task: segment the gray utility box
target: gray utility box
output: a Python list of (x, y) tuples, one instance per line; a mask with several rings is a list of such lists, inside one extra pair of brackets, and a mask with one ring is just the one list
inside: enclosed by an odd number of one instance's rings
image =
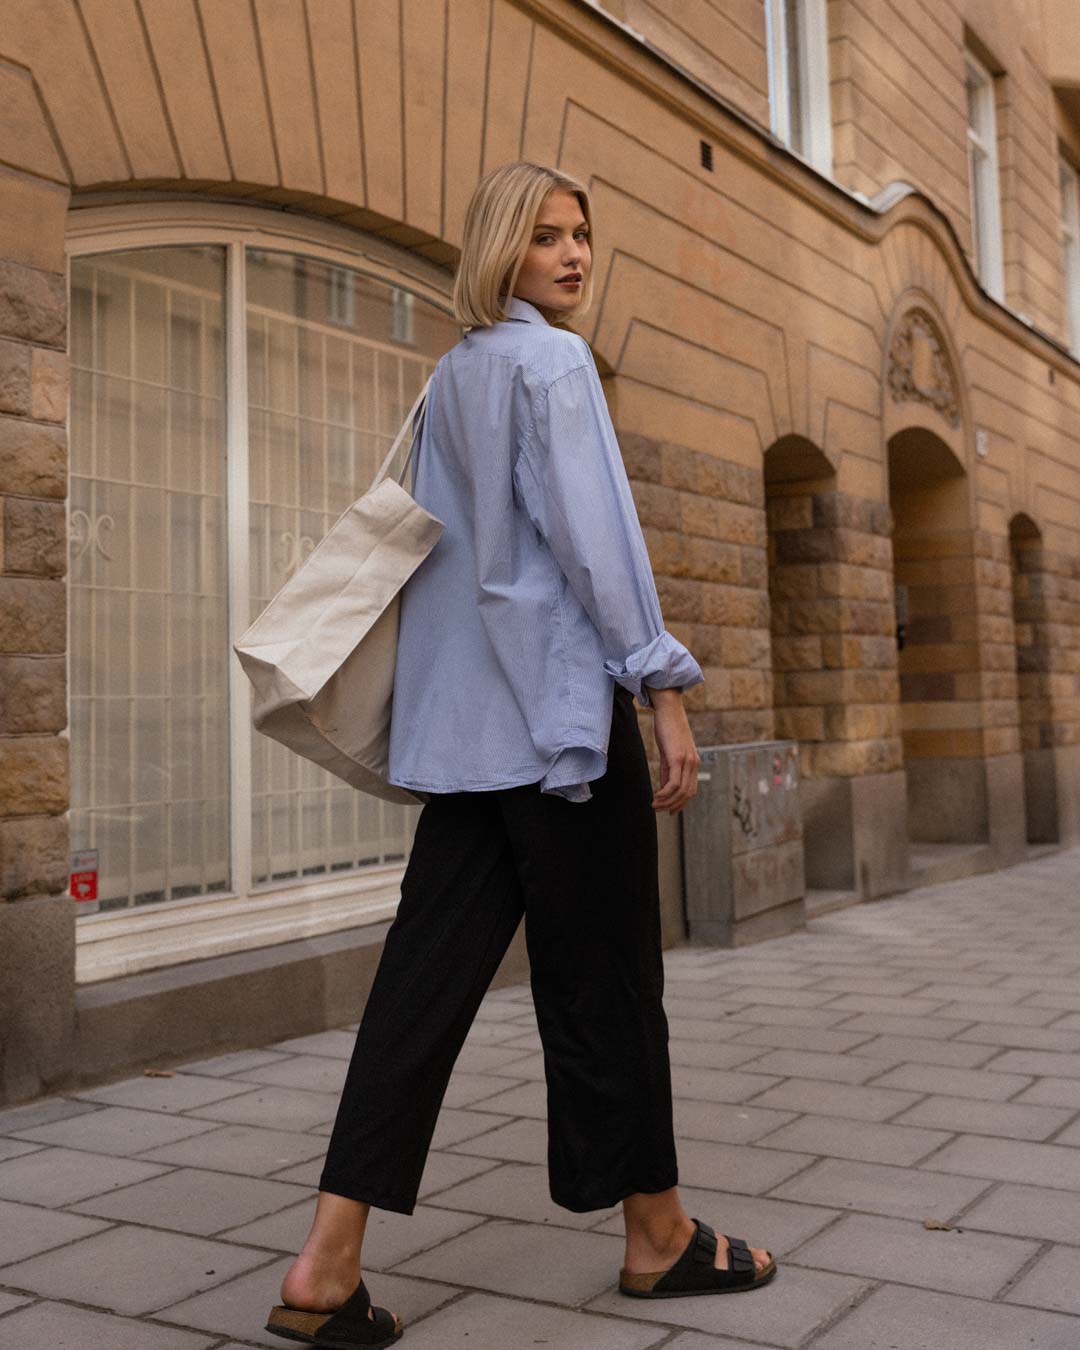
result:
[(702, 748), (697, 793), (683, 811), (683, 853), (688, 934), (690, 942), (735, 947), (805, 928), (803, 839), (799, 797), (799, 750), (795, 741), (769, 741)]

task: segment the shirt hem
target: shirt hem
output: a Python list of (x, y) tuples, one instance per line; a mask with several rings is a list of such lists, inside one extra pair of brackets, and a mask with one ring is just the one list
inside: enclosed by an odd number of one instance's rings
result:
[[(436, 784), (390, 776), (387, 781), (393, 785), (416, 791), (447, 793), (462, 791), (493, 791), (542, 782), (560, 755), (573, 750), (581, 750), (607, 757), (606, 747), (578, 744), (570, 744), (555, 753), (547, 767), (541, 765), (523, 772), (511, 780), (501, 779), (495, 782), (489, 779), (458, 782), (452, 785), (445, 783)], [(561, 786), (571, 786), (574, 784), (562, 784)]]

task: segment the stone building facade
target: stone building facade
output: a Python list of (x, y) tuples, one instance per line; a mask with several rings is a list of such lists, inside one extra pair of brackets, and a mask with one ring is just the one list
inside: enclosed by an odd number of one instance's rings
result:
[[(597, 303), (581, 323), (604, 379), (669, 626), (697, 654), (708, 678), (685, 699), (699, 744), (798, 739), (809, 885), (869, 898), (1080, 839), (1080, 18), (1069, 0), (451, 0), (8, 0), (0, 57), (0, 829), (0, 1099), (16, 1100), (79, 1077), (347, 1020), (360, 1007), (392, 909), (415, 813), (367, 808), (251, 738), (245, 692), (228, 647), (363, 481), (427, 369), (457, 337), (447, 302), (466, 203), (480, 173), (518, 157), (559, 164), (590, 183), (596, 210)], [(682, 937), (678, 819), (660, 817), (666, 940)], [(515, 944), (505, 968), (520, 977), (524, 951)]]

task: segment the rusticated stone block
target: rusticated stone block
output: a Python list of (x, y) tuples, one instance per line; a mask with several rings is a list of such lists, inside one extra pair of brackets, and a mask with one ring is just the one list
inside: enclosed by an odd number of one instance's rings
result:
[(770, 635), (766, 630), (746, 628), (717, 628), (716, 632), (723, 665), (728, 668), (769, 669), (771, 665)]
[(62, 814), (0, 820), (0, 895), (10, 900), (37, 894), (60, 894), (68, 889), (68, 822)]
[(983, 755), (983, 732), (978, 729), (913, 729), (903, 733), (904, 754), (909, 758), (977, 758)]
[(58, 732), (66, 725), (66, 673), (64, 657), (0, 656), (0, 735)]
[(680, 493), (681, 527), (688, 532), (764, 549), (766, 541), (765, 514), (756, 508), (703, 495), (702, 494)]
[(0, 416), (0, 492), (64, 500), (67, 494), (67, 436), (61, 428), (40, 426), (33, 423)]
[(831, 561), (837, 557), (837, 540), (835, 531), (829, 529), (778, 530), (772, 535), (776, 560), (780, 565), (812, 563)]
[(640, 524), (654, 526), (661, 529), (678, 530), (680, 526), (680, 495), (675, 489), (641, 481), (631, 481), (631, 489)]
[(771, 672), (754, 670), (731, 670), (731, 706), (736, 709), (772, 709), (772, 681)]
[(896, 737), (900, 734), (900, 708), (898, 704), (872, 705), (848, 704), (830, 707), (826, 710), (826, 735), (828, 739), (840, 741), (866, 741)]
[(66, 596), (63, 582), (50, 579), (0, 576), (0, 653), (37, 654), (64, 653), (66, 640)]
[(769, 570), (766, 549), (762, 547), (743, 546), (740, 550), (741, 560), (741, 573), (743, 584), (750, 587), (758, 588), (763, 592), (767, 592)]
[(720, 713), (721, 734), (716, 743), (731, 744), (773, 739), (774, 716), (771, 707), (758, 710), (750, 709), (739, 709)]
[(24, 343), (0, 340), (0, 412), (28, 415), (31, 404), (30, 350)]
[(848, 777), (866, 774), (890, 772), (902, 767), (904, 748), (898, 738), (887, 740), (825, 742), (811, 746), (808, 758), (810, 777)]
[(66, 280), (63, 274), (43, 271), (0, 259), (0, 334), (50, 346), (63, 347), (66, 335)]
[(692, 622), (715, 621), (707, 617), (705, 610), (705, 595), (707, 584), (691, 579), (669, 577), (661, 573), (654, 578), (662, 612), (665, 618)]
[(672, 576), (730, 583), (739, 583), (742, 577), (741, 551), (738, 546), (694, 536), (686, 536), (674, 531), (662, 531), (646, 525), (643, 529), (654, 572)]
[(905, 702), (926, 702), (953, 701), (958, 697), (956, 687), (956, 676), (950, 672), (904, 673), (900, 677), (900, 688)]
[(706, 583), (701, 586), (702, 606), (702, 617), (707, 622), (731, 626), (767, 628), (769, 624), (770, 606), (768, 595), (761, 590), (727, 585)]
[(767, 520), (769, 529), (775, 531), (801, 530), (811, 528), (814, 522), (813, 499), (808, 495), (789, 496), (769, 495), (767, 499)]
[(68, 770), (68, 740), (58, 737), (16, 737), (0, 740), (0, 817), (26, 815), (55, 814), (66, 810), (69, 803)]
[(772, 659), (774, 671), (806, 670), (820, 670), (825, 663), (823, 656), (823, 639), (817, 636), (808, 635), (800, 636), (774, 635), (772, 639)]
[(661, 481), (661, 460), (659, 443), (653, 439), (635, 432), (618, 431), (617, 437), (627, 475), (632, 480), (640, 480), (656, 483)]
[(66, 563), (65, 510), (62, 503), (18, 497), (6, 497), (3, 502), (4, 521), (3, 526), (3, 570), (9, 573), (29, 573), (48, 576), (63, 575)]
[(806, 707), (795, 708), (787, 707), (777, 707), (775, 714), (776, 736), (781, 739), (793, 739), (801, 742), (818, 741), (825, 739), (825, 709)]
[(32, 351), (31, 370), (31, 416), (37, 420), (61, 423), (67, 421), (69, 377), (69, 365), (66, 353), (35, 347)]
[(789, 599), (800, 600), (816, 598), (821, 592), (822, 568), (815, 564), (774, 566), (769, 573), (769, 589), (772, 595), (778, 599)]

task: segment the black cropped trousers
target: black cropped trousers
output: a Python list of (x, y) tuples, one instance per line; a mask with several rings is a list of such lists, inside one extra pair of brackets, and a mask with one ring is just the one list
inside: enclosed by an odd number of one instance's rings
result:
[(657, 874), (657, 838), (649, 769), (631, 694), (616, 685), (607, 772), (591, 784), (592, 800), (577, 804), (539, 791), (539, 783), (506, 789), (431, 795), (421, 810), (396, 916), (389, 931), (361, 1022), (321, 1176), (320, 1189), (405, 1214), (412, 1213), (448, 1079), (476, 1012), (523, 915), (547, 1089), (549, 1190), (554, 1202), (575, 1213), (610, 1207), (630, 1193), (663, 1191), (677, 1183)]

